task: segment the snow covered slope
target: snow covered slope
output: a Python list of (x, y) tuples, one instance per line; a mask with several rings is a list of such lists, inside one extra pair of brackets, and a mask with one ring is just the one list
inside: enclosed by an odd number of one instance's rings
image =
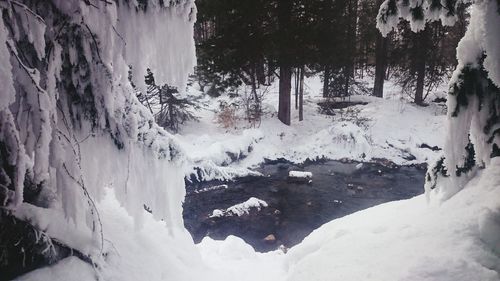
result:
[(303, 242), (288, 252), (286, 260), (289, 271), (287, 280), (341, 280), (346, 281), (353, 280), (410, 280), (414, 281), (433, 280), (445, 281), (500, 280), (500, 239), (498, 235), (500, 227), (500, 176), (498, 172), (500, 168), (500, 160), (496, 159), (494, 164), (484, 171), (461, 192), (439, 206), (428, 206), (424, 196), (419, 196), (412, 199), (380, 205), (328, 223), (312, 233)]
[[(474, 280), (489, 281), (500, 280), (500, 199), (497, 195), (500, 191), (500, 160), (495, 159), (493, 164), (458, 194), (442, 204), (433, 206), (427, 203), (424, 195), (411, 199), (383, 204), (333, 221), (324, 225), (305, 238), (302, 243), (292, 248), (285, 254), (279, 251), (265, 254), (257, 254), (245, 249), (243, 241), (230, 237), (224, 242), (215, 242), (206, 237), (199, 246), (206, 264), (234, 278), (237, 272), (255, 272), (250, 278), (245, 274), (237, 280), (303, 281), (357, 281), (361, 280), (390, 281), (410, 280), (415, 281), (467, 281)], [(268, 274), (261, 277), (262, 271)]]

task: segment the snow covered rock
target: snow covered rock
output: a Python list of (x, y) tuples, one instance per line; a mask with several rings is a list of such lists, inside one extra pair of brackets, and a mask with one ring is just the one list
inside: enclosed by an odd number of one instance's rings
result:
[(247, 201), (234, 205), (230, 207), (225, 210), (221, 210), (217, 209), (213, 211), (211, 215), (209, 216), (210, 218), (226, 216), (241, 216), (249, 214), (251, 209), (255, 209), (259, 211), (263, 208), (268, 207), (268, 203), (260, 199), (254, 197), (250, 197)]
[(308, 179), (312, 178), (312, 174), (311, 172), (299, 171), (289, 171), (288, 176), (288, 177), (293, 178), (308, 178)]

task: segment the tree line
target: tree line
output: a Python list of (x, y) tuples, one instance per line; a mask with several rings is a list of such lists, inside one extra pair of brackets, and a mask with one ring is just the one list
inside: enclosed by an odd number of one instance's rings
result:
[(423, 31), (413, 34), (408, 23), (403, 22), (386, 37), (382, 37), (376, 26), (376, 19), (381, 0), (238, 0), (197, 0), (198, 18), (195, 27), (195, 39), (197, 46), (198, 65), (196, 70), (197, 78), (203, 91), (212, 95), (217, 95), (229, 89), (244, 85), (250, 86), (256, 97), (257, 88), (270, 85), (275, 79), (279, 79), (279, 97), (278, 118), (286, 125), (291, 124), (292, 89), (295, 89), (295, 106), (299, 111), (299, 118), (302, 119), (303, 82), (305, 74), (321, 74), (323, 85), (323, 96), (327, 98), (348, 96), (360, 90), (359, 79), (368, 73), (374, 77), (374, 86), (371, 95), (383, 97), (383, 82), (390, 76), (395, 78), (405, 94), (411, 95), (417, 105), (423, 105), (428, 95), (456, 65), (455, 47), (464, 34), (467, 21), (465, 7), (458, 11), (459, 22), (450, 27), (435, 23), (428, 23)]

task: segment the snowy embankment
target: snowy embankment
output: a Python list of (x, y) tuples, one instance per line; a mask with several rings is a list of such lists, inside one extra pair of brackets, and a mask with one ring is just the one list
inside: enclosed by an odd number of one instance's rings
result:
[(500, 280), (500, 240), (497, 235), (500, 225), (500, 200), (497, 195), (500, 191), (500, 161), (494, 160), (492, 164), (458, 194), (441, 204), (428, 204), (424, 195), (412, 199), (383, 204), (327, 223), (307, 237), (302, 243), (291, 249), (285, 254), (280, 250), (263, 254), (257, 253), (241, 239), (230, 236), (224, 241), (215, 241), (207, 237), (193, 250), (193, 242), (183, 228), (165, 228), (163, 223), (154, 220), (151, 215), (145, 215), (142, 228), (137, 229), (133, 218), (129, 216), (114, 197), (111, 188), (99, 205), (107, 240), (106, 244), (108, 249), (106, 261), (96, 269), (79, 259), (70, 257), (51, 267), (42, 268), (24, 276), (18, 280), (68, 280), (68, 276), (78, 276), (78, 280), (95, 280), (96, 274), (105, 280), (194, 280), (217, 281), (241, 280), (284, 281), (300, 280), (317, 281), (333, 280), (352, 281), (364, 280), (461, 281), (479, 280), (484, 281)]
[(473, 181), (460, 193), (439, 205), (427, 205), (424, 195), (412, 199), (384, 204), (345, 217), (326, 224), (307, 237), (300, 245), (291, 249), (286, 258), (289, 271), (289, 280), (332, 280), (331, 276), (337, 276), (344, 280), (438, 280), (442, 281), (493, 280), (500, 280), (498, 273), (500, 269), (500, 239), (497, 235), (500, 228), (500, 200), (497, 195), (500, 190), (500, 177), (498, 173), (500, 161), (497, 161)]
[[(497, 235), (500, 229), (500, 200), (497, 195), (500, 191), (500, 161), (495, 159), (495, 163), (474, 180), (460, 193), (441, 204), (428, 204), (424, 195), (411, 199), (383, 204), (330, 222), (315, 231), (300, 244), (289, 250), (287, 254), (277, 251), (265, 254), (258, 254), (245, 248), (244, 242), (232, 237), (223, 242), (217, 242), (207, 238), (198, 245), (203, 258), (210, 267), (227, 272), (228, 279), (251, 280), (265, 272), (259, 280), (285, 280), (289, 281), (302, 280), (314, 281), (337, 280), (347, 281), (370, 280), (394, 281), (399, 280), (425, 281), (437, 280), (441, 281), (500, 280), (500, 239)], [(252, 274), (250, 278), (241, 272)]]
[[(292, 126), (285, 126), (275, 116), (278, 94), (277, 85), (271, 86), (263, 102), (265, 114), (259, 127), (249, 128), (245, 120), (239, 120), (236, 128), (224, 129), (215, 124), (216, 112), (220, 101), (232, 102), (226, 95), (217, 99), (207, 99), (208, 106), (200, 114), (200, 122), (189, 123), (176, 138), (190, 159), (187, 175), (196, 174), (199, 179), (209, 180), (214, 179), (229, 179), (254, 173), (251, 169), (267, 159), (274, 160), (282, 158), (295, 163), (324, 158), (335, 160), (345, 158), (360, 161), (373, 161), (377, 159), (387, 159), (397, 164), (406, 165), (421, 163), (431, 163), (441, 153), (430, 148), (443, 148), (445, 111), (442, 107), (432, 103), (426, 107), (419, 107), (400, 97), (398, 87), (389, 82), (385, 90), (387, 94), (385, 100), (368, 96), (353, 96), (350, 100), (366, 103), (366, 105), (357, 105), (341, 110), (336, 110), (336, 116), (331, 116), (319, 113), (318, 103), (323, 101), (321, 94), (321, 82), (318, 76), (306, 79), (306, 94), (304, 98), (304, 121), (298, 123), (298, 112), (292, 108)], [(197, 90), (190, 87), (190, 93), (196, 94)]]

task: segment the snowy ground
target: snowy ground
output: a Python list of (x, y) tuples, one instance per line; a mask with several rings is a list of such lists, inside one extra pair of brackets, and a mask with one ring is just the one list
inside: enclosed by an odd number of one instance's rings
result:
[[(247, 169), (254, 167), (267, 159), (283, 158), (296, 163), (322, 158), (335, 159), (347, 158), (362, 161), (371, 161), (378, 158), (384, 158), (399, 164), (409, 164), (432, 162), (439, 153), (426, 148), (419, 148), (423, 143), (432, 146), (442, 147), (444, 136), (443, 124), (445, 117), (444, 108), (433, 103), (426, 107), (419, 107), (409, 102), (405, 97), (401, 97), (398, 87), (388, 82), (385, 99), (359, 95), (351, 97), (351, 101), (365, 102), (368, 104), (353, 106), (338, 112), (334, 117), (319, 113), (317, 103), (323, 101), (321, 94), (321, 82), (318, 77), (306, 78), (306, 93), (304, 99), (304, 121), (298, 122), (298, 110), (292, 109), (292, 126), (283, 125), (275, 116), (277, 103), (277, 85), (272, 84), (264, 98), (263, 106), (266, 114), (259, 126), (251, 128), (245, 120), (239, 120), (235, 128), (223, 129), (214, 121), (219, 102), (224, 101), (230, 103), (238, 100), (223, 96), (215, 100), (211, 98), (205, 100), (206, 106), (199, 114), (201, 122), (193, 122), (187, 125), (177, 137), (194, 166), (202, 167), (204, 179), (228, 179), (251, 172)], [(197, 94), (194, 86), (188, 90), (193, 94)], [(232, 157), (242, 158), (238, 161), (233, 161)]]
[[(206, 238), (196, 246), (184, 228), (167, 228), (147, 213), (140, 228), (120, 205), (110, 189), (99, 204), (106, 241), (104, 251), (107, 255), (94, 267), (76, 258), (67, 258), (54, 266), (40, 269), (24, 276), (18, 280), (68, 280), (68, 275), (74, 280), (114, 280), (127, 281), (138, 280), (271, 281), (384, 280), (441, 281), (500, 280), (500, 238), (494, 235), (500, 232), (500, 178), (497, 174), (500, 162), (496, 161), (458, 194), (442, 204), (428, 204), (424, 195), (412, 199), (384, 204), (338, 219), (324, 225), (286, 253), (280, 250), (263, 254), (257, 253), (239, 237), (229, 237), (224, 241), (216, 241)], [(432, 161), (439, 152), (419, 147), (422, 143), (442, 147), (444, 115), (441, 108), (433, 105), (422, 108), (401, 100), (394, 94), (397, 89), (388, 85), (389, 98), (383, 99), (361, 96), (352, 98), (369, 103), (355, 107), (356, 114), (330, 117), (318, 114), (316, 103), (321, 100), (318, 80), (307, 80), (308, 92), (305, 98), (305, 122), (297, 123), (297, 112), (293, 111), (293, 126), (282, 126), (275, 117), (265, 118), (260, 127), (252, 129), (238, 128), (227, 131), (213, 123), (215, 103), (210, 104), (207, 110), (203, 111), (201, 121), (189, 124), (177, 138), (190, 158), (191, 164), (214, 168), (218, 173), (212, 173), (207, 169), (206, 177), (230, 177), (246, 173), (265, 158), (274, 159), (282, 157), (295, 162), (319, 157), (370, 160), (374, 158), (386, 158), (399, 164), (408, 164)], [(246, 155), (244, 159), (233, 162), (227, 152)], [(276, 95), (269, 95), (265, 102), (268, 107), (277, 104)], [(351, 115), (367, 120), (362, 124), (356, 124)], [(415, 160), (407, 160), (408, 153), (414, 155)]]

